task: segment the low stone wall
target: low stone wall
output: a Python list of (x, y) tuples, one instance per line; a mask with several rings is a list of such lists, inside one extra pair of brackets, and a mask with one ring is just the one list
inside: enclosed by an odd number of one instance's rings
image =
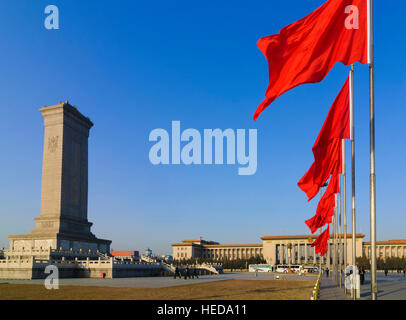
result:
[(29, 259), (8, 259), (0, 260), (0, 279), (44, 279), (49, 275), (45, 273), (45, 268), (50, 265), (54, 265), (58, 268), (59, 278), (100, 278), (102, 273), (107, 278), (154, 276), (160, 276), (165, 275), (165, 271), (161, 265), (149, 263), (126, 262), (114, 261), (113, 259), (107, 260), (77, 260), (73, 261), (59, 260), (44, 260), (31, 258)]

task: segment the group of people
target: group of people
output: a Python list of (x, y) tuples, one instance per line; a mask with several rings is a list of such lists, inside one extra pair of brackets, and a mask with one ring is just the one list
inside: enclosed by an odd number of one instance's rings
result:
[[(196, 268), (192, 268), (191, 270), (188, 266), (186, 266), (184, 274), (184, 279), (194, 279), (195, 277), (198, 278), (198, 276)], [(174, 279), (176, 279), (178, 276), (180, 280), (182, 277), (180, 273), (179, 267), (177, 265), (175, 269)]]
[[(384, 271), (385, 276), (389, 275), (388, 274), (388, 268), (385, 268)], [(405, 278), (406, 276), (406, 267), (404, 270), (403, 268), (403, 274)], [(402, 270), (397, 270), (397, 273), (400, 274), (402, 273)]]

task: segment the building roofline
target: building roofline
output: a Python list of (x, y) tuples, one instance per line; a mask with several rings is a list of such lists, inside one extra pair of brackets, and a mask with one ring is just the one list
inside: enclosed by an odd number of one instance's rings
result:
[[(399, 244), (405, 244), (406, 246), (406, 239), (401, 239), (397, 240), (391, 240), (377, 241), (376, 244), (378, 245), (382, 245)], [(364, 245), (371, 245), (371, 242), (367, 241), (369, 242), (363, 242)]]
[(171, 245), (174, 246), (196, 246), (205, 248), (226, 247), (263, 247), (263, 245), (261, 244), (204, 244), (204, 245), (192, 243), (175, 243)]
[(261, 244), (219, 244), (217, 245), (203, 245), (203, 247), (207, 247), (211, 248), (218, 247), (263, 247), (263, 245)]
[[(311, 238), (313, 239), (318, 237), (320, 235), (318, 234), (313, 234), (309, 235), (291, 235), (271, 236), (264, 236), (260, 238), (263, 240), (288, 240), (303, 239), (307, 239)], [(365, 236), (364, 234), (358, 233), (356, 234), (356, 238), (364, 238)], [(347, 238), (352, 238), (352, 234), (347, 234)], [(337, 236), (344, 236), (344, 234), (340, 234)], [(333, 235), (330, 235), (330, 237), (331, 239)]]

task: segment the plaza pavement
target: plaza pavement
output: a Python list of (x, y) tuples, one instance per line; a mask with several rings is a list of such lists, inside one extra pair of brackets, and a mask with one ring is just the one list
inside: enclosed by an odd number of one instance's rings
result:
[[(227, 272), (227, 273), (216, 275), (205, 275), (201, 276), (197, 279), (189, 279), (179, 278), (175, 279), (172, 277), (145, 277), (123, 278), (107, 279), (79, 278), (59, 279), (59, 285), (66, 285), (96, 286), (111, 287), (125, 287), (148, 288), (159, 288), (184, 285), (188, 285), (209, 282), (235, 279), (242, 280), (275, 280), (277, 275), (280, 277), (280, 281), (287, 280), (305, 280), (316, 281), (318, 275), (297, 276), (299, 275), (286, 275), (271, 273), (258, 273), (257, 277), (255, 273), (241, 272), (234, 272), (236, 273)], [(33, 284), (44, 284), (44, 279), (34, 279), (32, 280), (1, 280), (0, 283)]]
[[(378, 292), (378, 300), (406, 300), (406, 278), (403, 274), (391, 273), (390, 272), (386, 278), (383, 272), (377, 272)], [(320, 287), (320, 291), (319, 300), (351, 300), (350, 295), (344, 295), (344, 289), (339, 287), (333, 279), (331, 273), (329, 279), (323, 275)], [(365, 281), (363, 285), (361, 285), (361, 289), (360, 300), (371, 300), (370, 285), (370, 273), (366, 273)]]

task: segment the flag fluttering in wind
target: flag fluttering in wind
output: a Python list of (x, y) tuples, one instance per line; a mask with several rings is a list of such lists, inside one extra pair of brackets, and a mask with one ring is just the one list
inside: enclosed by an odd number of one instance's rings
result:
[(316, 233), (317, 229), (323, 227), (323, 226), (332, 222), (332, 217), (334, 216), (335, 202), (335, 194), (340, 193), (339, 186), (339, 174), (333, 174), (330, 180), (330, 182), (317, 207), (316, 215), (310, 219), (305, 221), (306, 225), (308, 226), (312, 233)]
[(313, 147), (314, 161), (311, 167), (298, 183), (298, 185), (307, 195), (310, 201), (319, 191), (329, 178), (330, 180), (327, 189), (323, 196), (319, 202), (315, 216), (305, 222), (313, 234), (320, 228), (332, 222), (335, 206), (335, 194), (340, 193), (340, 174), (343, 173), (343, 159), (342, 155), (343, 145), (343, 139), (349, 139), (351, 132), (351, 120), (350, 87), (350, 81), (348, 77), (330, 109), (326, 119)]
[(309, 202), (318, 193), (320, 189), (332, 175), (338, 174), (342, 174), (342, 139), (350, 139), (350, 90), (349, 79), (348, 77), (330, 109), (326, 119), (312, 149), (314, 157), (314, 161), (311, 167), (298, 183), (299, 188), (307, 194)]
[(316, 255), (318, 253), (321, 255), (319, 256), (324, 256), (326, 254), (328, 245), (328, 241), (330, 237), (330, 234), (329, 225), (326, 230), (322, 232), (322, 234), (312, 243), (311, 247), (315, 247), (315, 251)]
[(357, 62), (364, 64), (368, 63), (368, 25), (367, 0), (329, 0), (320, 7), (307, 16), (281, 29), (279, 34), (268, 36), (260, 39), (257, 45), (268, 61), (269, 79), (269, 84), (265, 94), (266, 98), (258, 107), (254, 115), (255, 121), (262, 111), (281, 95), (292, 88), (305, 83), (316, 83), (322, 81), (337, 62), (347, 65)]
[(341, 143), (339, 139), (333, 139), (329, 144), (324, 147), (323, 151), (318, 154), (310, 168), (298, 183), (299, 188), (306, 193), (308, 197), (308, 201), (312, 200), (316, 196), (320, 189), (325, 183), (330, 178), (331, 174), (337, 174), (341, 173), (342, 169), (342, 161), (341, 163), (342, 154)]

